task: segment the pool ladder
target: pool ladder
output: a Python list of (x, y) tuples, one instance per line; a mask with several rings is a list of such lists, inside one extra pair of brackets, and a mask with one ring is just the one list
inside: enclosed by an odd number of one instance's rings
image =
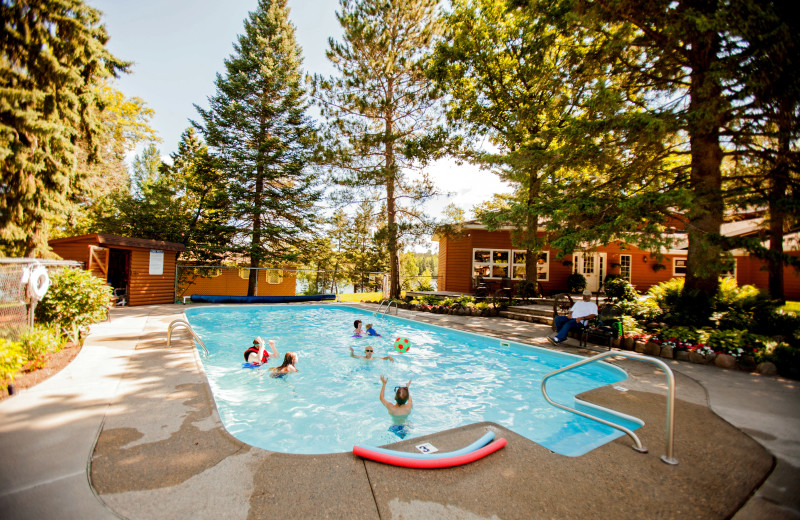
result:
[(381, 319), (385, 316), (390, 309), (393, 304), (395, 308), (395, 315), (398, 315), (399, 308), (397, 302), (392, 300), (382, 300), (379, 305), (378, 309), (373, 314), (375, 317), (380, 311), (384, 304), (387, 304), (385, 309), (381, 315)]
[(193, 339), (196, 340), (203, 349), (206, 355), (210, 354), (209, 353), (207, 348), (202, 340), (195, 332), (187, 321), (180, 319), (176, 319), (171, 322), (168, 327), (167, 336), (167, 347), (171, 347), (171, 338), (172, 332), (175, 327), (180, 325), (185, 327), (190, 333)]
[(651, 363), (660, 367), (665, 374), (667, 380), (666, 433), (666, 454), (661, 457), (662, 462), (671, 465), (677, 465), (678, 461), (673, 456), (674, 405), (675, 383), (673, 371), (664, 362), (658, 359), (634, 353), (613, 351), (602, 353), (567, 366), (549, 373), (543, 377), (541, 384), (541, 390), (544, 397), (550, 404), (565, 410), (599, 422), (623, 432), (633, 439), (634, 443), (633, 450), (643, 453), (647, 453), (647, 449), (643, 447), (641, 442), (634, 432), (623, 426), (589, 414), (556, 402), (552, 401), (548, 395), (545, 388), (547, 380), (551, 377), (600, 360), (612, 356), (620, 356)]

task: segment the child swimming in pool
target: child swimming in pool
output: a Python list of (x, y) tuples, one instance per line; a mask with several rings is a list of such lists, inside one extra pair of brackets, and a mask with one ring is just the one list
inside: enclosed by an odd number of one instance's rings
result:
[(413, 404), (409, 391), (411, 380), (404, 387), (395, 387), (395, 403), (392, 403), (385, 399), (385, 388), (388, 380), (385, 375), (381, 375), (380, 378), (382, 384), (379, 398), (382, 404), (386, 407), (388, 412), (393, 418), (398, 425), (396, 419), (406, 419), (411, 412)]
[(284, 374), (294, 372), (298, 372), (296, 365), (298, 357), (296, 352), (287, 352), (284, 357), (283, 363), (277, 367), (271, 367), (270, 369), (273, 373), (273, 377), (280, 377)]
[(360, 337), (362, 336), (364, 332), (361, 327), (362, 322), (360, 321), (362, 320), (355, 320), (354, 323), (354, 327), (353, 336), (356, 337)]
[(373, 357), (374, 348), (369, 345), (365, 347), (365, 356), (356, 355), (352, 346), (348, 348), (350, 348), (350, 356), (355, 358), (359, 358), (367, 360), (375, 360), (379, 359), (386, 360), (390, 360), (391, 362), (395, 362), (392, 356)]
[[(268, 361), (270, 356), (266, 349), (264, 340), (259, 336), (254, 339), (253, 346), (249, 348), (244, 352), (245, 362), (253, 366), (258, 366), (262, 364), (266, 364)], [(279, 355), (275, 347), (275, 343), (273, 340), (269, 340), (269, 345), (272, 351), (273, 357), (277, 358)]]
[(371, 336), (375, 336), (380, 337), (382, 336), (372, 327), (372, 324), (366, 324), (366, 333)]

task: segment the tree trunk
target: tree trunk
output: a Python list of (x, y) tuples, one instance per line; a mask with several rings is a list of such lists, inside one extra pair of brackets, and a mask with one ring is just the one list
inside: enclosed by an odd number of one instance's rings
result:
[[(390, 298), (399, 298), (401, 290), (399, 276), (399, 259), (398, 234), (396, 218), (395, 184), (396, 168), (393, 145), (395, 141), (392, 137), (393, 129), (392, 119), (393, 113), (390, 108), (385, 117), (385, 134), (386, 140), (384, 156), (384, 164), (386, 180), (388, 248), (390, 259)], [(387, 90), (387, 99), (393, 100), (393, 84), (390, 79)]]
[(791, 102), (783, 100), (779, 109), (778, 118), (778, 155), (776, 163), (771, 175), (772, 179), (769, 200), (769, 231), (770, 241), (769, 245), (770, 255), (768, 261), (768, 283), (770, 298), (785, 302), (784, 286), (784, 266), (781, 257), (783, 253), (784, 227), (786, 217), (785, 204), (789, 182), (789, 156), (791, 152)]
[[(540, 252), (538, 237), (538, 214), (533, 213), (532, 208), (534, 200), (539, 196), (540, 189), (540, 178), (537, 173), (530, 174), (527, 204), (526, 227), (526, 281), (533, 283), (533, 293), (534, 297), (539, 297), (538, 282), (538, 259)], [(510, 262), (513, 263), (513, 257)]]
[[(689, 243), (684, 295), (696, 295), (707, 301), (713, 299), (717, 292), (722, 248), (718, 240), (723, 219), (722, 178), (721, 171), (722, 151), (720, 145), (719, 129), (725, 112), (720, 85), (712, 70), (712, 65), (717, 58), (720, 45), (718, 34), (714, 30), (690, 31), (690, 48), (688, 55), (691, 70), (690, 103), (687, 115), (691, 150), (691, 168), (690, 183), (695, 196), (694, 204), (688, 215), (689, 222), (687, 228)], [(716, 10), (715, 1), (689, 1), (687, 8), (693, 8), (711, 15)]]
[(248, 296), (258, 296), (258, 281), (261, 253), (260, 249), (262, 240), (261, 233), (262, 206), (261, 201), (263, 190), (263, 180), (264, 174), (263, 169), (263, 165), (259, 164), (257, 168), (252, 214), (253, 218), (253, 227), (250, 260), (250, 271), (248, 281)]

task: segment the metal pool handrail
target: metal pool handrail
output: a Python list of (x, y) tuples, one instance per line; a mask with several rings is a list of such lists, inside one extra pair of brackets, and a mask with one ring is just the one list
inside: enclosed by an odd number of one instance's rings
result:
[(399, 309), (397, 302), (392, 300), (382, 300), (379, 305), (377, 310), (374, 314), (376, 317), (385, 303), (388, 305), (381, 315), (381, 317), (385, 316), (390, 309), (393, 303), (396, 310), (395, 315), (398, 315)]
[(202, 340), (195, 332), (187, 321), (179, 319), (176, 319), (171, 322), (168, 327), (167, 336), (167, 347), (171, 347), (171, 337), (172, 331), (175, 326), (182, 325), (186, 327), (190, 333), (194, 340), (196, 340), (203, 349), (206, 355), (210, 354), (209, 353), (207, 348)]
[(611, 356), (619, 356), (651, 363), (657, 365), (664, 371), (667, 381), (666, 431), (666, 454), (661, 457), (661, 461), (674, 466), (679, 462), (673, 457), (674, 405), (675, 382), (673, 371), (661, 360), (633, 353), (615, 351), (602, 353), (567, 366), (547, 374), (542, 378), (541, 390), (544, 397), (549, 403), (557, 407), (596, 421), (624, 432), (636, 442), (632, 449), (646, 454), (647, 449), (643, 447), (638, 437), (628, 428), (553, 401), (549, 397), (545, 389), (546, 382), (550, 377)]

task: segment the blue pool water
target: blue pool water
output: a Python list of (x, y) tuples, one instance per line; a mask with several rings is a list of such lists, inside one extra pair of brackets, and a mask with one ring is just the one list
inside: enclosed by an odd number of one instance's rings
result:
[[(577, 361), (580, 357), (415, 322), (392, 316), (377, 318), (367, 311), (335, 305), (210, 306), (186, 310), (187, 319), (209, 349), (209, 355), (201, 357), (222, 421), (229, 432), (242, 441), (274, 452), (315, 454), (351, 451), (353, 444), (382, 445), (401, 440), (386, 410), (379, 401), (380, 374), (388, 376), (386, 399), (393, 401), (393, 388), (412, 380), (410, 391), (415, 406), (402, 433), (413, 438), (480, 421), (496, 422), (556, 452), (571, 456), (578, 456), (621, 435), (617, 430), (548, 405), (540, 392), (541, 379), (547, 373)], [(555, 400), (572, 406), (576, 394), (625, 379), (625, 371), (604, 363), (594, 363), (548, 380), (548, 394)], [(297, 351), (299, 372), (275, 380), (266, 369), (242, 369), (243, 355), (256, 335), (275, 340), (281, 359), (269, 361), (268, 367), (279, 365), (285, 351)], [(374, 325), (382, 338), (355, 338), (351, 335), (355, 318)], [(362, 356), (365, 345), (372, 345), (376, 356), (392, 355), (397, 362), (385, 360), (366, 361), (350, 357), (350, 345)], [(405, 355), (394, 351), (393, 340), (399, 336), (409, 338), (413, 346)], [(622, 424), (633, 430), (641, 425), (623, 419)]]

